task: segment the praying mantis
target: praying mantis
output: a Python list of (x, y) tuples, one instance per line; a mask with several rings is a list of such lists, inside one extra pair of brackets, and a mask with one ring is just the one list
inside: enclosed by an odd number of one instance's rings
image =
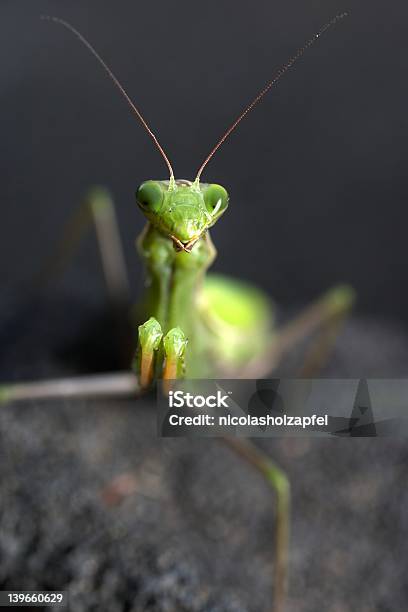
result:
[[(227, 190), (219, 184), (201, 182), (201, 176), (208, 163), (238, 125), (279, 80), (328, 28), (347, 15), (342, 13), (333, 18), (288, 61), (255, 97), (223, 135), (202, 163), (194, 180), (177, 180), (169, 159), (157, 137), (112, 71), (88, 41), (68, 23), (56, 17), (44, 17), (68, 29), (87, 47), (110, 77), (152, 140), (162, 157), (169, 172), (169, 180), (148, 180), (142, 183), (136, 193), (136, 201), (148, 224), (136, 243), (147, 273), (147, 289), (145, 297), (136, 310), (139, 321), (137, 350), (133, 365), (141, 389), (148, 388), (155, 379), (173, 380), (184, 376), (188, 378), (245, 377), (252, 371), (252, 377), (268, 371), (271, 352), (282, 340), (274, 329), (273, 307), (269, 297), (259, 290), (237, 280), (207, 273), (217, 254), (208, 231), (227, 210), (229, 199)], [(328, 293), (320, 304), (320, 309), (330, 316), (348, 308), (352, 292), (346, 287), (338, 287)], [(251, 364), (262, 364), (257, 368), (250, 368)]]
[[(193, 180), (176, 179), (172, 165), (157, 137), (112, 71), (88, 41), (70, 23), (55, 17), (44, 17), (66, 28), (78, 38), (93, 55), (109, 76), (144, 128), (166, 164), (170, 176), (165, 180), (147, 180), (136, 190), (136, 202), (147, 222), (145, 229), (137, 241), (137, 248), (145, 266), (147, 279), (145, 296), (136, 307), (137, 346), (132, 365), (133, 375), (118, 380), (104, 376), (66, 386), (62, 383), (5, 385), (0, 388), (0, 401), (67, 395), (129, 394), (150, 388), (155, 380), (162, 379), (167, 382), (180, 378), (258, 378), (269, 373), (283, 352), (317, 328), (324, 327), (325, 336), (318, 350), (312, 353), (312, 362), (320, 361), (331, 343), (333, 326), (328, 327), (329, 323), (337, 323), (353, 304), (353, 292), (348, 286), (339, 286), (329, 291), (297, 318), (280, 330), (275, 329), (273, 304), (268, 296), (258, 289), (238, 280), (207, 273), (217, 254), (208, 232), (225, 213), (229, 204), (228, 191), (220, 184), (202, 182), (201, 177), (211, 159), (241, 122), (326, 30), (345, 17), (344, 13), (335, 17), (301, 47), (252, 100), (222, 136), (201, 164)], [(289, 485), (284, 473), (250, 443), (227, 440), (228, 445), (258, 469), (274, 488), (278, 495), (275, 596), (275, 611), (283, 610), (288, 547)], [(91, 197), (91, 206), (95, 212), (105, 196), (95, 191)]]

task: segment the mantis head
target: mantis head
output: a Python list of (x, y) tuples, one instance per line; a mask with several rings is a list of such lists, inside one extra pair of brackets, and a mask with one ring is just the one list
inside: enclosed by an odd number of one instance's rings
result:
[(328, 29), (348, 14), (342, 12), (327, 23), (310, 39), (277, 71), (275, 75), (243, 110), (214, 146), (199, 168), (195, 181), (175, 180), (172, 166), (159, 140), (112, 71), (88, 41), (75, 28), (65, 21), (55, 17), (46, 16), (42, 18), (58, 23), (73, 33), (94, 56), (114, 83), (154, 143), (166, 164), (170, 174), (170, 181), (147, 181), (140, 186), (136, 195), (137, 201), (144, 214), (157, 229), (171, 238), (176, 249), (191, 252), (194, 245), (203, 233), (216, 222), (228, 206), (228, 194), (221, 185), (200, 183), (201, 174), (214, 155), (240, 123), (276, 84), (279, 80), (321, 36)]
[(191, 252), (194, 245), (205, 231), (215, 223), (228, 207), (228, 193), (221, 185), (192, 182), (186, 180), (170, 181), (158, 181), (150, 180), (141, 184), (136, 194), (136, 200), (143, 213), (154, 227), (173, 240), (174, 248), (179, 251)]

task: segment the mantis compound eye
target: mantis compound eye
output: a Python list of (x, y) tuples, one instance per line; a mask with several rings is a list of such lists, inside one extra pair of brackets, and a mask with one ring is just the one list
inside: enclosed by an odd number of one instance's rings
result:
[(229, 196), (225, 188), (220, 185), (216, 184), (212, 184), (207, 187), (204, 193), (204, 201), (208, 211), (211, 215), (215, 216), (219, 216), (223, 212), (224, 212), (228, 205)]
[(161, 206), (163, 199), (163, 193), (162, 189), (158, 183), (154, 181), (145, 181), (138, 189), (136, 195), (136, 199), (139, 204), (144, 208), (150, 211), (154, 212), (158, 212)]

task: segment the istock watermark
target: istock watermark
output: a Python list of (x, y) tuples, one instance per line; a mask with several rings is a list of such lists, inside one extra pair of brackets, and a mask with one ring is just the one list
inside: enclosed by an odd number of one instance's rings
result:
[(326, 379), (270, 379), (266, 380), (191, 380), (175, 381), (171, 391), (167, 393), (158, 388), (158, 410), (157, 417), (158, 435), (166, 437), (207, 437), (226, 436), (257, 437), (286, 436), (341, 437), (408, 436), (408, 380)]
[(219, 389), (215, 395), (196, 395), (189, 392), (185, 392), (181, 390), (175, 391), (170, 390), (168, 394), (168, 402), (169, 408), (180, 408), (184, 406), (189, 407), (201, 408), (206, 407), (211, 408), (220, 407), (229, 408), (228, 402), (229, 394), (225, 395)]
[[(221, 428), (240, 427), (295, 427), (303, 429), (310, 427), (329, 427), (329, 415), (296, 416), (285, 414), (279, 415), (265, 414), (264, 416), (248, 414), (244, 415), (231, 414), (229, 410), (209, 414), (201, 410), (191, 414), (185, 410), (183, 414), (173, 412), (169, 415), (168, 420), (170, 426), (205, 427), (213, 427), (217, 426)], [(214, 394), (207, 395), (197, 394), (180, 390), (175, 391), (171, 390), (167, 393), (168, 408), (193, 408), (197, 409), (214, 408), (222, 408), (229, 409), (234, 407), (231, 391), (226, 394), (219, 390)]]

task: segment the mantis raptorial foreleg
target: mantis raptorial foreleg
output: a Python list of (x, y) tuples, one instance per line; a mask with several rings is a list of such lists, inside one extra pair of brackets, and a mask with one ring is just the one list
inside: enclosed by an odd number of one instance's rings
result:
[(134, 364), (134, 368), (138, 375), (141, 387), (146, 388), (151, 384), (153, 379), (155, 370), (157, 355), (162, 341), (163, 335), (162, 329), (160, 323), (154, 317), (150, 317), (145, 323), (139, 326), (138, 331), (138, 343), (139, 345)]
[(173, 327), (166, 335), (163, 341), (164, 353), (164, 361), (163, 380), (170, 381), (179, 378), (184, 375), (185, 365), (185, 352), (187, 344), (187, 340), (183, 331), (178, 327)]
[(148, 225), (137, 242), (139, 252), (145, 263), (147, 278), (147, 292), (144, 300), (138, 309), (138, 317), (143, 319), (146, 314), (151, 316), (138, 327), (139, 344), (134, 365), (143, 389), (152, 383), (153, 378), (176, 379), (185, 374), (187, 343), (191, 339), (188, 349), (195, 352), (190, 352), (189, 359), (190, 373), (193, 369), (194, 360), (199, 357), (203, 339), (203, 326), (198, 306), (198, 292), (202, 283), (206, 269), (214, 259), (215, 251), (208, 234), (199, 239), (191, 252), (187, 252), (158, 231), (154, 226)]
[(184, 373), (184, 357), (187, 340), (182, 330), (178, 327), (173, 328), (164, 336), (159, 323), (153, 316), (143, 324), (138, 327), (138, 348), (133, 367), (139, 378), (141, 389), (147, 389), (152, 383), (155, 373), (164, 379), (170, 381), (181, 377)]

